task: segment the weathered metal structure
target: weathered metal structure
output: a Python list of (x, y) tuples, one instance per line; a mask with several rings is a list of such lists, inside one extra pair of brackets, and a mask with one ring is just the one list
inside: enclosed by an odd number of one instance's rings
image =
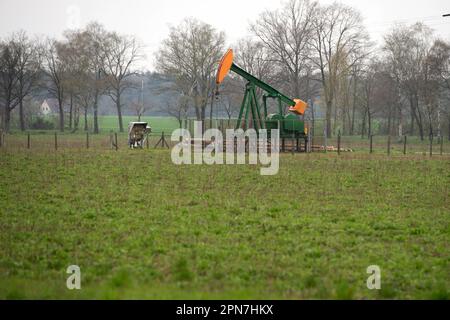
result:
[(147, 125), (149, 124), (146, 122), (130, 122), (128, 126), (128, 144), (130, 148), (143, 148), (143, 146), (147, 138), (147, 136), (151, 131), (151, 127)]
[[(307, 142), (307, 129), (305, 126), (304, 120), (299, 117), (304, 114), (308, 104), (299, 99), (291, 99), (276, 89), (256, 77), (252, 75), (233, 63), (234, 56), (232, 49), (229, 49), (222, 58), (217, 73), (216, 80), (216, 84), (220, 85), (231, 70), (248, 81), (245, 88), (245, 92), (238, 118), (236, 129), (242, 128), (245, 130), (250, 126), (249, 120), (252, 126), (257, 132), (261, 129), (268, 129), (270, 134), (270, 129), (280, 129), (280, 138), (288, 138), (305, 139), (305, 146)], [(272, 114), (268, 114), (267, 99), (276, 99), (278, 107), (278, 113)], [(256, 93), (257, 87), (263, 90), (262, 104), (264, 114), (262, 115)], [(289, 113), (285, 114), (285, 108), (283, 104), (289, 105)]]

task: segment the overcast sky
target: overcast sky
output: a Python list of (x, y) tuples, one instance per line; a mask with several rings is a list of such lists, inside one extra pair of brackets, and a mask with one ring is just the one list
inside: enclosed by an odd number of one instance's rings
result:
[[(248, 34), (249, 23), (257, 19), (259, 13), (267, 9), (279, 8), (282, 2), (277, 0), (177, 0), (50, 0), (0, 0), (0, 37), (4, 37), (16, 30), (23, 29), (30, 34), (47, 35), (60, 38), (64, 29), (80, 26), (81, 27), (90, 21), (96, 20), (105, 25), (107, 29), (114, 30), (126, 34), (136, 34), (146, 46), (147, 60), (145, 67), (152, 70), (153, 54), (157, 49), (160, 41), (167, 36), (170, 25), (176, 25), (185, 17), (195, 17), (211, 24), (218, 29), (226, 33), (229, 44)], [(450, 12), (450, 0), (342, 0), (340, 1), (359, 9), (365, 19), (365, 24), (373, 39), (379, 42), (383, 33), (391, 27), (394, 22), (412, 23), (420, 20), (436, 30), (436, 35), (450, 40), (450, 17), (442, 19), (442, 14)], [(331, 3), (333, 0), (320, 0), (321, 3)]]

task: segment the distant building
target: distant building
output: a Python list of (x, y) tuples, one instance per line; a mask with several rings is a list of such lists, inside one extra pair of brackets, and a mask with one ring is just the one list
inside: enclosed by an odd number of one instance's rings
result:
[(40, 107), (40, 112), (44, 115), (54, 115), (59, 114), (59, 106), (58, 101), (57, 99), (49, 98), (43, 101)]

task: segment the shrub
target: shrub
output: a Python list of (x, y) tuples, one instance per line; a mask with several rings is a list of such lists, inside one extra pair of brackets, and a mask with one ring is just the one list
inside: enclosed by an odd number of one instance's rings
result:
[(38, 117), (32, 122), (31, 127), (32, 129), (43, 130), (50, 130), (54, 129), (54, 123), (41, 117)]

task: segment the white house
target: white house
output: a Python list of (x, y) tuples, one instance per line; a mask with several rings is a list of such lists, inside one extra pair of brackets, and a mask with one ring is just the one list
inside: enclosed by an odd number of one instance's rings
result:
[(57, 99), (48, 98), (43, 101), (40, 107), (40, 112), (44, 115), (49, 115), (58, 114), (59, 112), (59, 105)]

